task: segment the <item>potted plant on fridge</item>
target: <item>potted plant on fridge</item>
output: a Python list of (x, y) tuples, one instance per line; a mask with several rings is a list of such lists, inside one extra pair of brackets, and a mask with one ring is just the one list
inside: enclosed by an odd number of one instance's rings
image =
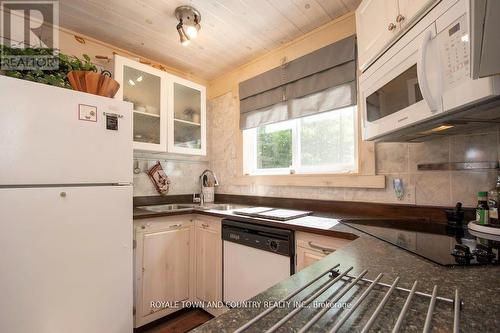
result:
[(72, 88), (76, 90), (98, 95), (108, 97), (114, 97), (120, 86), (116, 80), (112, 79), (110, 74), (105, 74), (105, 72), (99, 73), (96, 66), (90, 61), (90, 57), (83, 53), (83, 60), (81, 60), (77, 57), (72, 57), (63, 55), (59, 57), (68, 68), (68, 72), (67, 77)]
[[(84, 53), (82, 60), (77, 57), (68, 55), (61, 53), (57, 53), (57, 58), (59, 64), (58, 68), (49, 70), (33, 69), (24, 69), (0, 70), (0, 74), (16, 78), (85, 92), (108, 97), (114, 97), (119, 88), (119, 83), (111, 78), (111, 74), (106, 71), (99, 73), (97, 67), (90, 61), (90, 57)], [(0, 45), (0, 53), (4, 56), (53, 56), (56, 50), (45, 48), (12, 48), (4, 45)]]

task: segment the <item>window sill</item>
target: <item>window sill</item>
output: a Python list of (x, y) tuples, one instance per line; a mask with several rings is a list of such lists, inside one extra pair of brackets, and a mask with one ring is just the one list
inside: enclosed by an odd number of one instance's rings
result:
[(294, 174), (292, 175), (246, 175), (235, 178), (233, 184), (242, 186), (255, 185), (284, 186), (315, 187), (329, 187), (352, 188), (360, 188), (385, 189), (385, 175), (369, 175), (347, 174), (340, 174), (336, 175), (332, 174)]

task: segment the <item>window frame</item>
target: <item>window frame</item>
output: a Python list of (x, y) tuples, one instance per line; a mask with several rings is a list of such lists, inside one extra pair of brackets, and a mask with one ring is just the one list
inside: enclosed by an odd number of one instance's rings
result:
[[(354, 147), (353, 146), (354, 159), (352, 164), (341, 163), (318, 166), (302, 166), (300, 153), (301, 149), (301, 118), (299, 118), (283, 121), (293, 123), (292, 130), (292, 165), (288, 168), (257, 168), (258, 130), (259, 127), (245, 130), (242, 130), (243, 170), (243, 175), (254, 176), (272, 176), (297, 175), (348, 174), (357, 173), (359, 168), (359, 141), (358, 112), (357, 105), (349, 106), (341, 109), (347, 109), (350, 108), (353, 114), (353, 125)], [(322, 113), (333, 113), (341, 110), (340, 108)], [(308, 117), (316, 116), (320, 114), (315, 114)], [(272, 124), (262, 126), (272, 126)]]

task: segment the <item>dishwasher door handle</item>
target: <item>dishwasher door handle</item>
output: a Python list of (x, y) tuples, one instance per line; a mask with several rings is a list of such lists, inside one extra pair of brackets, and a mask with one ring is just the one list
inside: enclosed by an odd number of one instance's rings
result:
[(324, 247), (319, 245), (315, 245), (312, 241), (309, 241), (308, 244), (312, 249), (316, 249), (321, 251), (325, 254), (329, 254), (334, 252), (335, 250), (335, 249)]

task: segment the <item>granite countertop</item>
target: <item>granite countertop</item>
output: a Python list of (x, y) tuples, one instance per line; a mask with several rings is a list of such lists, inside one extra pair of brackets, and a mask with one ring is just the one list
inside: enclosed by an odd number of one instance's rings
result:
[[(431, 294), (434, 285), (438, 285), (438, 296), (452, 298), (457, 288), (464, 304), (460, 317), (460, 332), (497, 332), (500, 325), (500, 266), (487, 266), (449, 267), (441, 266), (341, 223), (331, 219), (345, 217), (335, 215), (311, 216), (286, 222), (271, 222), (267, 220), (237, 217), (229, 212), (195, 211), (186, 210), (181, 212), (213, 215), (258, 223), (352, 239), (351, 243), (251, 299), (256, 307), (234, 308), (199, 327), (194, 332), (231, 332), (265, 310), (265, 302), (277, 302), (338, 263), (340, 271), (353, 267), (349, 274), (354, 276), (367, 269), (366, 278), (373, 279), (380, 273), (385, 274), (380, 281), (391, 284), (398, 275), (400, 279), (398, 286), (410, 289), (414, 281), (418, 280), (417, 290)], [(387, 289), (375, 288), (339, 330), (343, 332), (360, 331), (377, 306)], [(372, 327), (371, 331), (385, 332), (392, 330), (407, 295), (395, 290)], [(426, 315), (429, 299), (416, 294), (400, 331), (409, 332), (422, 331)], [(453, 307), (447, 303), (437, 301), (432, 323), (434, 332), (451, 332), (453, 323)], [(314, 307), (306, 307), (276, 331), (281, 332), (297, 331), (321, 309)], [(269, 328), (292, 309), (287, 307), (275, 310), (255, 324), (244, 332), (262, 332)], [(328, 332), (342, 314), (341, 309), (332, 308), (311, 328), (310, 332)], [(366, 288), (368, 284), (360, 284), (345, 295), (340, 301), (353, 304)], [(311, 292), (327, 281), (330, 277), (326, 276), (290, 300), (301, 301)], [(338, 283), (317, 300), (322, 302), (337, 289), (345, 285)], [(134, 219), (156, 216), (161, 216), (134, 211)], [(324, 223), (330, 223), (327, 228), (320, 226)], [(165, 215), (179, 215), (173, 212)]]
[(348, 239), (352, 240), (357, 238), (356, 234), (351, 231), (353, 230), (334, 228), (334, 226), (340, 223), (338, 219), (352, 217), (347, 215), (315, 214), (287, 221), (279, 221), (261, 218), (249, 217), (235, 214), (230, 210), (223, 211), (223, 210), (210, 209), (188, 208), (177, 210), (162, 212), (153, 212), (134, 207), (133, 214), (134, 220), (140, 220), (150, 218), (181, 215), (194, 213), (198, 214), (218, 217), (223, 218), (230, 218), (235, 221), (246, 222), (274, 227), (290, 229), (296, 231), (301, 231)]

